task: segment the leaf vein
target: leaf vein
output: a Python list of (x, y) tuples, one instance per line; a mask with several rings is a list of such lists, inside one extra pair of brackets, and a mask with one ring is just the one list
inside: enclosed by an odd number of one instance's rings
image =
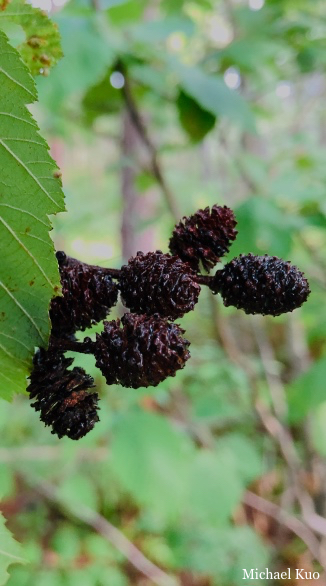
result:
[(7, 116), (11, 117), (18, 120), (30, 125), (34, 128), (37, 128), (36, 124), (30, 121), (12, 114), (13, 113), (4, 112), (0, 112), (0, 115)]
[(16, 233), (2, 217), (0, 215), (0, 221), (7, 229), (26, 253), (32, 260), (51, 287), (54, 288), (54, 285), (48, 277), (43, 269), (34, 256), (18, 237)]
[[(34, 103), (35, 99), (35, 95), (27, 88), (22, 84), (12, 77), (1, 67), (0, 68), (0, 72), (2, 73), (9, 79), (17, 85), (23, 89), (32, 96), (33, 100), (32, 100)], [(10, 52), (7, 52), (7, 54), (11, 55), (14, 53)], [(4, 54), (5, 53), (1, 54), (4, 55)]]
[(4, 284), (1, 280), (0, 285), (8, 295), (15, 303), (19, 309), (23, 312), (32, 324), (37, 332), (43, 343), (45, 343), (45, 340), (43, 336), (34, 319), (20, 303)]
[(48, 228), (49, 227), (47, 223), (44, 222), (39, 218), (30, 212), (29, 212), (26, 210), (12, 206), (13, 205), (9, 204), (0, 203), (0, 206), (7, 207), (16, 211), (18, 211), (24, 214), (26, 214), (32, 217), (39, 222)]
[(0, 144), (4, 145), (3, 146), (14, 158), (27, 172), (46, 195), (56, 206), (56, 207), (60, 208), (59, 204), (52, 198), (48, 192), (37, 178), (24, 163), (20, 158), (16, 156), (14, 152), (0, 139)]

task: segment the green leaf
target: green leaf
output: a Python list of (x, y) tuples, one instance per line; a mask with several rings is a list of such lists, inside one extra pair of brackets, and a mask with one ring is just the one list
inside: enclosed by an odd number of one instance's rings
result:
[[(174, 13), (181, 12), (183, 7), (188, 2), (185, 0), (161, 0), (161, 5), (163, 10), (165, 10), (169, 13)], [(210, 0), (196, 0), (196, 4), (203, 7), (211, 9), (212, 7)]]
[(84, 96), (82, 104), (88, 121), (93, 122), (96, 117), (102, 115), (120, 111), (123, 105), (123, 99), (121, 90), (113, 87), (110, 81), (110, 77), (112, 73), (112, 69), (110, 68), (103, 79), (95, 85), (90, 87)]
[(0, 0), (0, 27), (9, 20), (21, 26), (25, 33), (26, 39), (18, 48), (23, 59), (30, 69), (32, 74), (36, 75), (40, 74), (47, 75), (50, 67), (54, 66), (63, 55), (60, 42), (60, 36), (57, 25), (50, 20), (45, 12), (33, 7), (22, 0), (11, 0), (4, 11), (1, 7), (5, 5), (6, 0)]
[(19, 563), (21, 564), (26, 562), (21, 556), (21, 546), (14, 539), (12, 535), (5, 525), (5, 520), (0, 513), (0, 586), (3, 586), (7, 581), (9, 577), (7, 570), (10, 565)]
[(202, 450), (197, 453), (193, 466), (189, 484), (190, 490), (188, 514), (204, 524), (222, 525), (227, 523), (233, 511), (240, 501), (244, 488), (244, 484), (239, 473), (235, 459), (228, 451), (219, 449), (215, 452), (207, 450)]
[(130, 75), (132, 80), (151, 90), (155, 93), (162, 97), (169, 96), (171, 93), (171, 89), (169, 86), (169, 82), (167, 78), (167, 74), (166, 69), (158, 67), (157, 64), (153, 65), (141, 64), (133, 64), (131, 63), (128, 67), (128, 72)]
[(325, 402), (321, 403), (315, 411), (315, 412), (311, 414), (311, 424), (310, 426), (312, 439), (312, 443), (314, 447), (321, 456), (325, 458), (326, 454), (326, 399)]
[(51, 540), (51, 547), (60, 557), (60, 558), (66, 562), (73, 562), (77, 557), (80, 553), (81, 541), (80, 537), (77, 533), (74, 528), (67, 524), (61, 524), (59, 528), (55, 533)]
[(162, 8), (168, 12), (181, 12), (182, 9), (185, 2), (185, 0), (162, 0), (161, 2)]
[(103, 78), (108, 68), (116, 59), (115, 51), (112, 47), (107, 27), (103, 18), (99, 19), (96, 15), (85, 16), (67, 14), (63, 11), (56, 16), (62, 38), (62, 45), (65, 57), (52, 72), (50, 84), (46, 78), (38, 78), (38, 86), (41, 103), (45, 104), (50, 112), (57, 113), (60, 106), (68, 97), (71, 101), (72, 96), (86, 92), (89, 87)]
[(289, 414), (290, 421), (299, 421), (309, 413), (310, 411), (318, 406), (326, 400), (325, 382), (326, 378), (326, 358), (324, 357), (313, 364), (309, 370), (304, 373), (289, 385), (288, 390)]
[(75, 473), (61, 482), (57, 492), (58, 497), (70, 507), (78, 507), (78, 502), (96, 511), (98, 505), (96, 492), (94, 483), (87, 475)]
[(212, 575), (217, 581), (213, 583), (225, 585), (239, 584), (243, 578), (243, 568), (247, 569), (267, 566), (269, 555), (269, 551), (256, 534), (250, 527), (229, 527), (220, 528), (197, 527), (195, 531), (188, 531), (181, 552), (184, 565), (191, 570), (206, 575)]
[(6, 35), (0, 31), (0, 165), (1, 169), (0, 184), (0, 237), (4, 253), (0, 268), (0, 396), (7, 399), (11, 398), (13, 392), (24, 392), (35, 347), (47, 345), (50, 328), (48, 310), (50, 298), (58, 291), (60, 280), (52, 241), (49, 236), (51, 226), (48, 216), (64, 210), (64, 200), (56, 165), (49, 155), (47, 143), (40, 137), (36, 123), (27, 109), (26, 104), (34, 102), (37, 96), (33, 80), (27, 68), (20, 59), (18, 52), (9, 45)]
[(220, 438), (218, 442), (219, 450), (223, 450), (227, 454), (229, 458), (234, 458), (237, 470), (243, 481), (246, 485), (262, 474), (262, 457), (255, 444), (243, 434), (237, 433), (233, 433), (231, 434), (227, 434)]
[(216, 116), (204, 109), (192, 98), (182, 91), (180, 92), (176, 103), (181, 124), (191, 139), (196, 142), (201, 141), (214, 126), (216, 121)]
[(232, 257), (236, 256), (241, 253), (269, 254), (284, 257), (288, 255), (290, 251), (292, 242), (292, 237), (294, 230), (302, 226), (302, 220), (296, 218), (292, 215), (288, 215), (275, 204), (271, 201), (261, 197), (255, 196), (248, 199), (237, 207), (235, 211), (238, 223), (237, 227), (238, 231), (238, 235), (234, 245), (232, 245), (230, 253)]
[(127, 414), (121, 418), (114, 429), (111, 446), (112, 458), (112, 468), (123, 488), (132, 495), (138, 503), (149, 506), (167, 515), (176, 513), (184, 501), (188, 482), (189, 457), (191, 453), (191, 445), (185, 436), (173, 427), (168, 420), (160, 416), (141, 412)]
[(285, 50), (283, 45), (278, 41), (273, 41), (271, 37), (267, 38), (262, 38), (261, 36), (255, 37), (251, 34), (249, 38), (237, 39), (230, 44), (217, 55), (213, 54), (213, 57), (223, 57), (228, 59), (228, 64), (237, 64), (244, 70), (249, 70), (257, 71), (257, 65), (263, 64), (263, 67), (270, 63), (275, 63), (275, 57), (280, 51)]
[(13, 492), (14, 494), (15, 486), (14, 472), (13, 469), (9, 466), (2, 466), (0, 478), (0, 499), (2, 499), (7, 496), (10, 496)]
[(222, 78), (216, 75), (209, 75), (198, 67), (187, 67), (173, 60), (172, 65), (179, 77), (182, 88), (186, 94), (190, 96), (205, 110), (217, 117), (221, 116), (225, 116), (246, 130), (251, 132), (255, 132), (255, 118), (249, 106), (239, 93), (228, 88)]
[(175, 32), (182, 33), (187, 36), (193, 35), (195, 31), (195, 25), (191, 19), (184, 16), (176, 17), (170, 17), (159, 20), (153, 20), (146, 22), (141, 22), (131, 27), (129, 32), (134, 40), (143, 43), (151, 43), (155, 44), (163, 41)]
[(125, 23), (138, 20), (141, 20), (144, 11), (146, 0), (123, 0), (123, 2), (112, 2), (108, 12), (111, 22), (115, 25), (122, 25)]

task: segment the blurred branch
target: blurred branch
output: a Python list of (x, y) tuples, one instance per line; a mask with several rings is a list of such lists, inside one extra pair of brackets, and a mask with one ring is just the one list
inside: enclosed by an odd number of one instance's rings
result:
[(269, 388), (274, 410), (277, 417), (282, 421), (287, 417), (287, 405), (284, 388), (281, 379), (279, 369), (279, 365), (275, 358), (274, 353), (267, 334), (262, 324), (260, 316), (256, 316), (251, 320), (252, 328), (263, 367), (265, 375)]
[[(228, 320), (223, 315), (220, 310), (218, 298), (213, 295), (209, 295), (212, 317), (212, 323), (216, 340), (223, 348), (230, 361), (245, 370), (245, 365), (242, 353), (238, 349), (232, 330), (229, 325)], [(252, 372), (249, 377), (252, 378)]]
[(80, 503), (76, 503), (76, 506), (69, 505), (57, 496), (56, 487), (42, 480), (33, 480), (24, 476), (24, 481), (42, 497), (52, 503), (68, 517), (72, 517), (90, 527), (112, 544), (137, 570), (158, 586), (178, 586), (178, 581), (173, 577), (167, 574), (147, 558), (144, 555), (122, 532), (101, 515)]
[(288, 427), (278, 419), (278, 414), (281, 406), (286, 405), (286, 399), (284, 387), (280, 377), (275, 371), (273, 377), (268, 369), (268, 360), (275, 362), (272, 348), (258, 320), (253, 322), (253, 329), (257, 342), (258, 350), (261, 358), (266, 380), (269, 386), (270, 394), (275, 415), (262, 402), (257, 400), (256, 405), (256, 409), (266, 430), (274, 439), (278, 444), (282, 455), (287, 465), (291, 478), (296, 497), (301, 509), (302, 518), (307, 525), (316, 533), (326, 537), (326, 519), (316, 513), (313, 499), (302, 484), (301, 477), (301, 465), (292, 435)]
[[(314, 533), (314, 556), (321, 562), (320, 544), (318, 548), (318, 558), (316, 554), (316, 545), (319, 541), (315, 534), (326, 536), (326, 519), (316, 513), (314, 503), (312, 498), (302, 485), (301, 478), (301, 465), (291, 433), (287, 426), (277, 418), (283, 419), (286, 413), (286, 401), (284, 387), (280, 375), (275, 368), (271, 369), (271, 365), (276, 363), (272, 347), (256, 316), (252, 323), (253, 332), (255, 336), (266, 380), (269, 386), (272, 405), (272, 410), (259, 399), (259, 380), (247, 357), (243, 355), (237, 344), (231, 328), (215, 308), (214, 313), (217, 340), (223, 347), (230, 360), (244, 370), (248, 377), (253, 393), (253, 400), (256, 410), (265, 429), (277, 444), (286, 465), (289, 471), (296, 498), (301, 510), (302, 522), (306, 530)], [(271, 504), (269, 511), (279, 515), (281, 509), (266, 501), (265, 508)], [(323, 560), (322, 566), (326, 572), (326, 560)]]
[(318, 540), (312, 531), (302, 522), (277, 505), (248, 490), (244, 495), (243, 499), (243, 503), (252, 508), (274, 519), (278, 523), (286, 527), (303, 541), (311, 553), (315, 560), (319, 562), (322, 567), (326, 571), (325, 563), (320, 554), (320, 545)]
[(267, 432), (277, 441), (282, 455), (286, 463), (290, 473), (293, 486), (297, 500), (300, 506), (303, 520), (314, 532), (326, 537), (326, 519), (316, 513), (313, 500), (309, 493), (303, 488), (300, 477), (300, 462), (295, 447), (293, 439), (288, 429), (278, 421), (261, 402), (256, 402), (256, 409)]
[(121, 169), (121, 190), (123, 206), (122, 213), (121, 233), (122, 253), (123, 258), (127, 260), (136, 252), (136, 239), (135, 232), (137, 217), (137, 207), (138, 195), (135, 186), (135, 181), (137, 173), (132, 161), (134, 155), (137, 150), (138, 135), (132, 119), (128, 110), (123, 113), (122, 124), (123, 129), (122, 134), (121, 146), (123, 161), (123, 165)]
[(297, 312), (289, 314), (286, 326), (287, 344), (290, 367), (290, 379), (292, 379), (308, 369), (312, 362), (308, 345), (306, 339), (303, 325), (297, 316)]
[(119, 64), (125, 78), (125, 83), (122, 90), (126, 106), (127, 109), (141, 140), (147, 149), (150, 156), (151, 169), (153, 174), (161, 188), (162, 192), (164, 196), (169, 210), (174, 219), (178, 220), (180, 216), (175, 197), (165, 179), (158, 156), (157, 150), (148, 133), (146, 127), (138, 110), (136, 102), (133, 98), (127, 73), (124, 67)]

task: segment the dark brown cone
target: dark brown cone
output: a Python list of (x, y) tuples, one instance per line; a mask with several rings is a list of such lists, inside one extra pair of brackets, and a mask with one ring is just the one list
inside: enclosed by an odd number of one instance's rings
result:
[(163, 317), (174, 319), (180, 318), (186, 313), (194, 309), (195, 304), (197, 303), (200, 291), (200, 285), (195, 282), (195, 274), (188, 264), (184, 263), (177, 257), (164, 254), (160, 251), (146, 253), (138, 252), (136, 256), (131, 258), (128, 263), (121, 268), (120, 288), (124, 304), (133, 312), (151, 315), (156, 313)]
[(237, 233), (235, 227), (237, 223), (233, 211), (225, 206), (223, 207), (214, 205), (211, 210), (208, 206), (204, 210), (200, 209), (194, 214), (188, 217), (184, 217), (175, 227), (169, 243), (169, 247), (172, 254), (179, 256), (182, 260), (190, 264), (194, 270), (198, 271), (200, 260), (204, 268), (208, 273), (229, 250), (231, 243), (236, 239)]
[(83, 330), (101, 321), (109, 314), (109, 310), (116, 304), (118, 295), (118, 288), (106, 271), (100, 267), (88, 265), (68, 256), (63, 252), (59, 251), (57, 256), (61, 278), (62, 290), (62, 297), (58, 296), (51, 300), (50, 315), (52, 326), (52, 334), (57, 337), (73, 335), (77, 330)]
[(93, 380), (82, 368), (76, 367), (71, 370), (67, 369), (73, 363), (73, 358), (65, 358), (62, 352), (47, 351), (39, 349), (34, 358), (34, 368), (30, 376), (30, 383), (27, 390), (30, 394), (30, 399), (37, 399), (32, 405), (36, 411), (40, 411), (40, 419), (48, 426), (52, 426), (51, 434), (57, 434), (59, 438), (66, 436), (74, 440), (80, 439), (93, 429), (94, 425), (99, 419), (97, 412), (98, 393), (88, 393), (88, 390), (94, 387)]
[(250, 255), (241, 255), (228, 263), (222, 270), (217, 272), (211, 283), (210, 287), (214, 293), (220, 293), (226, 306), (231, 305), (243, 310), (248, 314), (257, 314), (278, 316), (283, 313), (290, 312), (299, 307), (306, 301), (310, 292), (308, 281), (296, 266), (287, 261), (275, 257)]
[(184, 330), (174, 323), (170, 323), (156, 315), (152, 316), (129, 314), (125, 314), (121, 320), (122, 328), (120, 326), (120, 320), (104, 323), (105, 329), (97, 338), (95, 350), (96, 365), (105, 377), (108, 384), (119, 384), (125, 387), (137, 388), (141, 387), (156, 386), (170, 376), (175, 376), (177, 370), (182, 369), (190, 356), (188, 349), (190, 343), (182, 337)]

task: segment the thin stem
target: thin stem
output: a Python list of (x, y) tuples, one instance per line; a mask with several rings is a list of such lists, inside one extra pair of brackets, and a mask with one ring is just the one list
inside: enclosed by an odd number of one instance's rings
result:
[(60, 350), (64, 352), (71, 351), (86, 354), (92, 354), (93, 352), (94, 342), (88, 337), (85, 338), (83, 342), (77, 340), (66, 338), (57, 338), (52, 336), (50, 340), (50, 347), (56, 350)]
[(179, 219), (180, 215), (174, 195), (167, 183), (163, 173), (156, 148), (150, 137), (144, 124), (141, 115), (133, 98), (126, 70), (120, 62), (119, 66), (125, 78), (125, 83), (122, 91), (126, 106), (132, 121), (138, 133), (141, 140), (147, 149), (151, 160), (151, 166), (153, 174), (161, 188), (162, 192), (164, 196), (169, 210), (175, 221)]
[(108, 268), (100, 267), (94, 267), (100, 269), (103, 273), (108, 275), (116, 279), (119, 279), (121, 276), (121, 270), (119, 269)]
[(45, 499), (52, 503), (68, 517), (71, 517), (87, 525), (109, 542), (142, 574), (154, 584), (158, 586), (177, 586), (178, 582), (175, 577), (168, 574), (152, 562), (116, 527), (100, 514), (93, 510), (79, 503), (75, 506), (69, 505), (58, 496), (56, 487), (48, 483), (42, 479), (34, 479), (24, 476), (25, 482)]
[(252, 492), (248, 491), (244, 494), (243, 503), (252, 508), (274, 519), (278, 523), (286, 527), (303, 541), (313, 556), (325, 570), (325, 561), (320, 551), (320, 544), (314, 533), (300, 520), (277, 505), (259, 496)]
[(210, 287), (213, 281), (213, 277), (209, 276), (202, 275), (198, 273), (194, 279), (198, 284), (203, 285)]

